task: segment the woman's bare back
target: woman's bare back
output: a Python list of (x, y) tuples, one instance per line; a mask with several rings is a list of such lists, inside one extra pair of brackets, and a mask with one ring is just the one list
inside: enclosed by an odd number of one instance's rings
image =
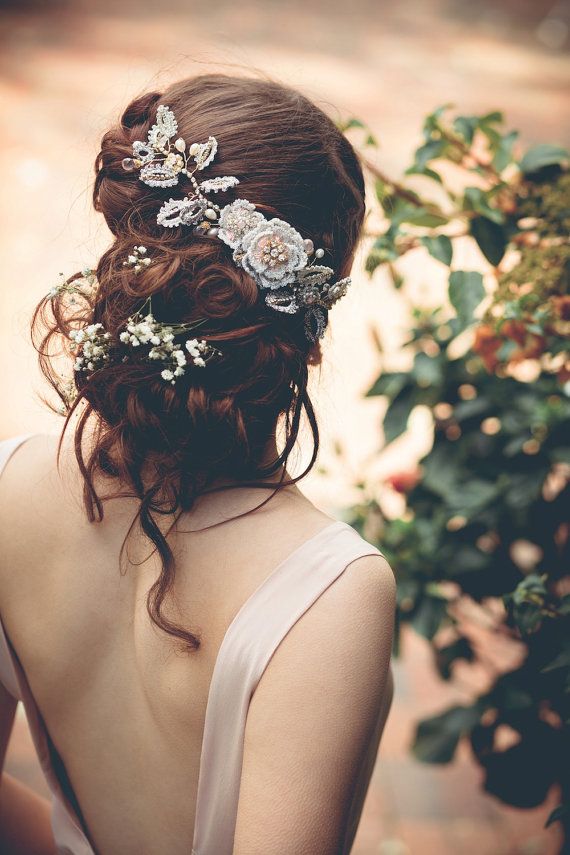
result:
[[(146, 593), (161, 571), (158, 561), (138, 533), (129, 540), (129, 565), (126, 573), (119, 573), (119, 551), (136, 509), (133, 499), (116, 499), (107, 503), (103, 523), (88, 523), (82, 502), (81, 481), (72, 454), (65, 450), (60, 475), (55, 464), (57, 438), (37, 436), (22, 444), (0, 478), (0, 614), (52, 738), (63, 761), (93, 844), (102, 855), (122, 854), (188, 853), (193, 834), (202, 737), (210, 682), (222, 638), (241, 607), (272, 572), (294, 549), (333, 522), (294, 487), (283, 489), (263, 509), (204, 531), (192, 531), (255, 507), (268, 495), (266, 490), (243, 488), (202, 497), (169, 538), (176, 557), (175, 585), (165, 602), (165, 615), (199, 633), (201, 649), (190, 654), (148, 619)], [(312, 651), (307, 658), (327, 656), (319, 647), (335, 620), (343, 633), (341, 609), (364, 592), (345, 573), (295, 626), (273, 658), (259, 687), (259, 716), (264, 716), (262, 685), (271, 690), (272, 674), (280, 675), (281, 662), (295, 669), (295, 652)], [(370, 709), (365, 711), (359, 738), (368, 741), (377, 722), (380, 695), (385, 696), (393, 589), (391, 574), (379, 571), (383, 558), (359, 558), (361, 580), (371, 575), (381, 579), (382, 615), (372, 617), (373, 625), (384, 624), (388, 650), (379, 633), (377, 657), (383, 679), (370, 689)], [(238, 816), (236, 852), (301, 852), (275, 840), (255, 849), (255, 818), (245, 803)], [(253, 755), (244, 759), (244, 775), (255, 760)], [(287, 698), (287, 670), (280, 689)]]

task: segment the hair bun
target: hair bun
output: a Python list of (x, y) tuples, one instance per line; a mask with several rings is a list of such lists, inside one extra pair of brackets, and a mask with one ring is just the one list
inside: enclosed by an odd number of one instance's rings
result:
[[(91, 520), (103, 518), (103, 502), (94, 486), (100, 475), (111, 475), (140, 502), (137, 517), (142, 531), (156, 548), (162, 564), (161, 574), (148, 593), (147, 608), (154, 623), (192, 649), (199, 647), (199, 638), (191, 631), (168, 620), (161, 607), (173, 583), (175, 568), (173, 553), (157, 522), (158, 515), (189, 512), (197, 497), (219, 480), (236, 479), (269, 487), (267, 475), (284, 470), (298, 437), (303, 412), (311, 430), (315, 449), (301, 479), (315, 462), (320, 438), (308, 390), (308, 365), (318, 362), (321, 348), (307, 340), (302, 316), (269, 309), (252, 277), (232, 260), (230, 248), (217, 238), (190, 234), (184, 227), (165, 228), (157, 224), (157, 212), (170, 195), (169, 188), (148, 186), (122, 167), (122, 160), (132, 155), (132, 142), (147, 139), (159, 101), (173, 109), (183, 140), (205, 140), (214, 135), (220, 150), (209, 177), (238, 176), (240, 194), (264, 214), (292, 224), (306, 240), (328, 250), (327, 261), (339, 276), (347, 275), (364, 219), (364, 181), (359, 161), (349, 142), (325, 113), (297, 91), (267, 80), (208, 74), (178, 82), (161, 94), (154, 92), (136, 98), (125, 110), (119, 123), (104, 135), (95, 164), (94, 207), (102, 212), (115, 238), (97, 265), (98, 290), (79, 309), (64, 291), (39, 304), (33, 327), (40, 329), (44, 309), (50, 311), (48, 330), (39, 342), (41, 368), (59, 392), (59, 362), (50, 363), (77, 324), (101, 324), (115, 342), (125, 323), (151, 298), (153, 315), (161, 324), (200, 324), (200, 335), (224, 354), (218, 363), (184, 373), (173, 386), (161, 380), (160, 367), (130, 355), (75, 378), (78, 396), (66, 420), (81, 401), (84, 407), (74, 428), (77, 459), (83, 476), (86, 510)], [(144, 245), (153, 263), (136, 271), (124, 263), (135, 246)], [(282, 448), (268, 461), (281, 419), (284, 427)], [(218, 192), (224, 205), (236, 198), (232, 187)], [(89, 424), (95, 427), (89, 447), (82, 440)], [(183, 195), (191, 183), (181, 177)]]

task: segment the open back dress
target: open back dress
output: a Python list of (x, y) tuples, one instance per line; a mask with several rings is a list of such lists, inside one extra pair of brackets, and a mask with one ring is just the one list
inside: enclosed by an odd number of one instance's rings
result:
[[(219, 649), (209, 689), (201, 751), (193, 843), (188, 855), (232, 855), (242, 764), (245, 727), (250, 701), (260, 679), (275, 650), (291, 628), (352, 561), (366, 555), (382, 555), (378, 550), (366, 541), (348, 524), (338, 521), (330, 524), (302, 544), (280, 563), (245, 602), (229, 625)], [(61, 758), (48, 732), (21, 665), (0, 618), (0, 680), (10, 694), (23, 704), (38, 758), (52, 794), (52, 826), (58, 855), (97, 855), (74, 804), (75, 798)], [(354, 835), (374, 763), (376, 742), (370, 745), (370, 756), (362, 768), (362, 777), (356, 789), (350, 825)], [(26, 434), (0, 442), (0, 475), (14, 451), (33, 434)], [(391, 684), (389, 680), (383, 709), (379, 713), (380, 732), (391, 701)]]

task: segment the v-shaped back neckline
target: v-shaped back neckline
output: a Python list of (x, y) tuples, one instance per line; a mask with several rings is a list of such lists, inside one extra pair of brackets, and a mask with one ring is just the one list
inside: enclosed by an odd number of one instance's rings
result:
[[(95, 849), (89, 838), (78, 813), (66, 792), (66, 783), (62, 782), (54, 767), (51, 751), (52, 745), (61, 763), (71, 792), (81, 811), (81, 806), (72, 785), (63, 761), (56, 748), (28, 682), (26, 674), (0, 620), (0, 627), (8, 650), (15, 658), (11, 666), (15, 668), (16, 683), (21, 695), (27, 702), (34, 726), (33, 736), (41, 763), (54, 797), (52, 809), (53, 816), (62, 826), (69, 821), (73, 829), (73, 845), (82, 849), (57, 849), (84, 855), (95, 855)], [(338, 529), (354, 530), (341, 520), (333, 520), (303, 541), (278, 563), (242, 604), (227, 627), (217, 652), (208, 692), (200, 752), (196, 807), (194, 821), (192, 853), (195, 852), (200, 789), (200, 784), (206, 757), (204, 749), (205, 745), (206, 726), (215, 704), (217, 690), (231, 644), (241, 625), (264, 592), (270, 588), (278, 577), (285, 573), (288, 567), (295, 564), (305, 551), (310, 552), (317, 544)], [(21, 445), (37, 434), (29, 433), (5, 441), (12, 445), (4, 465)], [(49, 749), (49, 756), (44, 756), (41, 733)], [(20, 686), (18, 668), (25, 684)], [(0, 477), (4, 467), (0, 465)]]

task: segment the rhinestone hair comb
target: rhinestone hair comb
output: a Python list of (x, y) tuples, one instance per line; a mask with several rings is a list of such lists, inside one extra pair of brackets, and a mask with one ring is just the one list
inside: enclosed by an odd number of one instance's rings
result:
[(226, 191), (240, 183), (236, 176), (224, 176), (198, 181), (195, 173), (203, 171), (213, 160), (219, 147), (216, 138), (209, 135), (207, 142), (188, 145), (178, 134), (178, 124), (172, 111), (166, 105), (158, 105), (155, 124), (149, 129), (147, 142), (137, 141), (133, 142), (133, 157), (122, 160), (122, 167), (129, 172), (139, 169), (139, 179), (151, 187), (171, 187), (177, 185), (181, 176), (189, 178), (192, 190), (181, 199), (170, 199), (162, 205), (157, 215), (157, 223), (167, 228), (190, 226), (196, 234), (217, 236), (233, 250), (232, 257), (256, 282), (269, 308), (286, 314), (304, 313), (304, 327), (307, 338), (314, 343), (323, 335), (328, 321), (328, 311), (346, 293), (351, 281), (350, 276), (332, 283), (333, 268), (314, 262), (325, 255), (324, 249), (315, 249), (311, 239), (304, 239), (293, 226), (279, 218), (268, 219), (247, 200), (241, 197), (222, 207), (208, 198), (208, 194)]

